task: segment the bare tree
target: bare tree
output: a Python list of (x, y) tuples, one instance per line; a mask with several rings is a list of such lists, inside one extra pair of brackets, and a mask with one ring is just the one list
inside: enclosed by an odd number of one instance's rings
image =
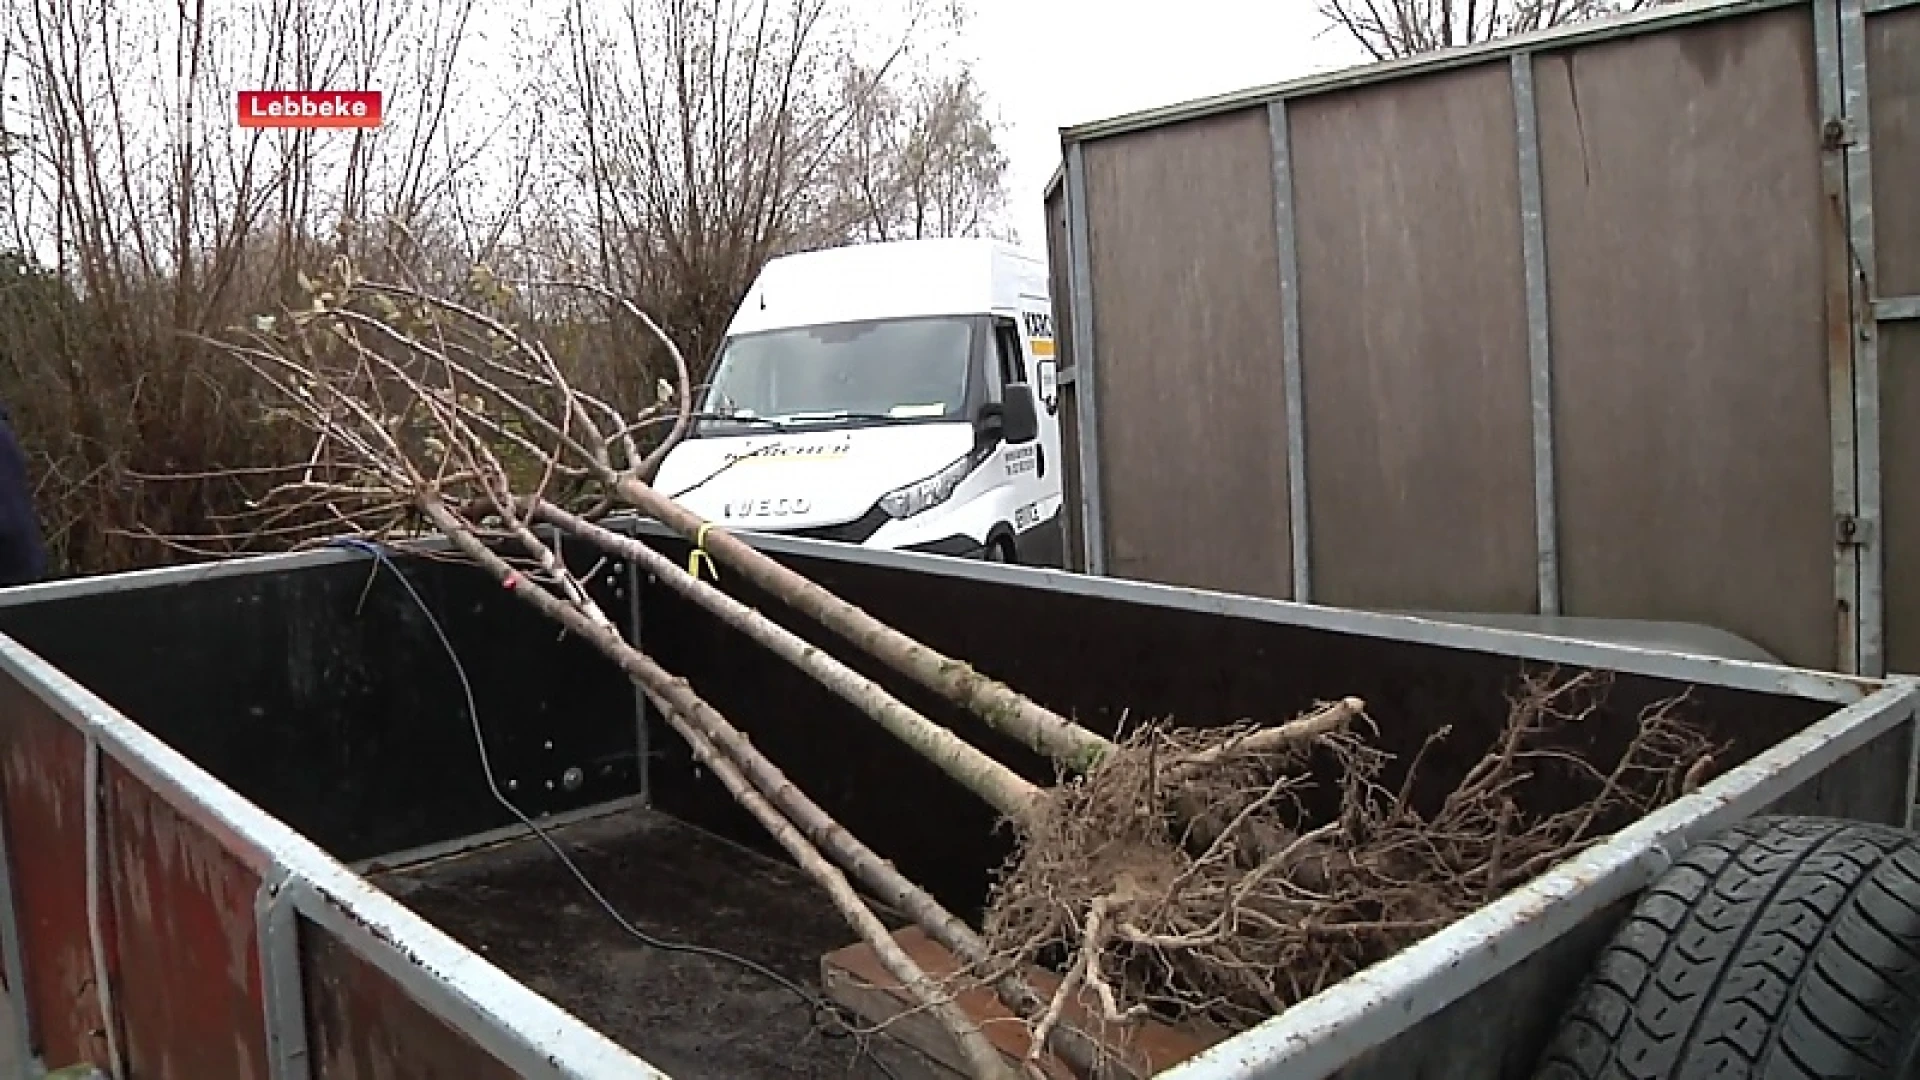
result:
[(1320, 0), (1319, 12), (1333, 24), (1349, 33), (1376, 61), (1402, 58), (1590, 19), (1646, 9), (1666, 0)]
[[(56, 566), (73, 570), (118, 569), (156, 557), (141, 529), (213, 536), (219, 516), (242, 507), (260, 486), (252, 466), (280, 457), (293, 431), (266, 418), (250, 376), (217, 359), (195, 336), (288, 294), (299, 266), (325, 251), (353, 251), (375, 264), (417, 235), (439, 242), (438, 262), (458, 276), (477, 254), (439, 238), (461, 236), (451, 180), (469, 166), (474, 138), (456, 132), (448, 104), (470, 59), (470, 25), (485, 0), (396, 5), (380, 0), (3, 0), (7, 17), (0, 38), (0, 130), (4, 130), (5, 245), (67, 286), (33, 292), (35, 304), (12, 304), (0, 326), (0, 353), (12, 357), (0, 385), (29, 457)], [(236, 90), (266, 88), (354, 88), (387, 87), (387, 124), (378, 132), (293, 132), (240, 128), (233, 117)], [(495, 174), (512, 172), (511, 151), (495, 154)], [(155, 485), (152, 476), (201, 476), (201, 480)], [(509, 110), (520, 96), (496, 76)]]
[[(843, 5), (842, 0), (622, 0), (616, 8), (573, 0), (569, 7), (570, 87), (580, 120), (566, 147), (586, 188), (585, 223), (596, 277), (657, 310), (701, 377), (734, 310), (761, 266), (774, 255), (874, 236), (842, 193), (849, 156), (885, 155), (872, 172), (887, 175), (887, 223), (916, 214), (900, 194), (919, 200), (925, 235), (973, 228), (999, 210), (1003, 165), (977, 87), (967, 79), (903, 91), (918, 50), (946, 39), (954, 14), (927, 0), (901, 0), (898, 6)], [(653, 356), (648, 378), (665, 374), (657, 347), (642, 337), (614, 341), (615, 350)], [(890, 35), (869, 30), (884, 8), (900, 28)], [(944, 176), (939, 170), (971, 170), (965, 178)]]
[[(57, 569), (106, 571), (186, 554), (153, 548), (151, 533), (236, 542), (219, 520), (256, 499), (297, 433), (262, 405), (259, 385), (204, 346), (209, 329), (298, 295), (298, 270), (344, 254), (373, 273), (457, 293), (476, 262), (514, 278), (589, 277), (647, 306), (702, 372), (734, 308), (768, 257), (859, 236), (834, 204), (832, 176), (864, 102), (885, 92), (912, 103), (905, 63), (942, 46), (959, 17), (939, 0), (617, 0), (430, 0), (0, 0), (0, 251), (49, 276), (0, 313), (0, 389), (29, 456)], [(514, 301), (514, 318), (539, 331), (573, 380), (589, 392), (644, 405), (674, 373), (657, 341), (579, 299), (531, 293)], [(384, 124), (366, 132), (241, 129), (232, 114), (238, 89), (384, 89)], [(980, 154), (924, 155), (914, 182), (930, 229), (953, 230), (994, 207), (945, 195), (938, 168), (977, 169)], [(268, 530), (245, 540), (254, 551), (286, 540)], [(973, 90), (963, 124), (985, 115)], [(835, 81), (858, 68), (859, 86)]]
[(850, 239), (868, 241), (991, 234), (1003, 224), (1008, 164), (984, 95), (968, 70), (944, 74), (921, 71), (901, 86), (891, 85), (856, 67), (842, 77), (852, 122), (847, 143), (835, 159), (831, 173), (832, 203)]

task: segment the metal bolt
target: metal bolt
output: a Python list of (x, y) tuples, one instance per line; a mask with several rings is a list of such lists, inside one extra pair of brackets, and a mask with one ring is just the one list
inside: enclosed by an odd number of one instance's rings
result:
[(584, 781), (583, 771), (578, 767), (570, 767), (564, 771), (561, 782), (563, 789), (569, 792), (577, 791), (582, 785)]

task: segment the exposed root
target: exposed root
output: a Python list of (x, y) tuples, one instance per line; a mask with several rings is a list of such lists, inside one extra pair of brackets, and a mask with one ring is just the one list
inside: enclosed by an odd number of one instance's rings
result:
[(1441, 728), (1404, 764), (1376, 746), (1379, 734), (1355, 702), (1330, 707), (1271, 733), (1244, 727), (1199, 732), (1160, 724), (1136, 730), (1090, 774), (1063, 781), (1033, 823), (995, 890), (984, 928), (997, 954), (1014, 962), (1051, 964), (1070, 973), (1040, 1023), (1043, 1030), (1074, 994), (1097, 1002), (1100, 1023), (1126, 1026), (1149, 1014), (1223, 1033), (1243, 1030), (1406, 946), (1518, 886), (1597, 839), (1703, 782), (1713, 747), (1677, 709), (1685, 695), (1645, 709), (1629, 731), (1607, 731), (1595, 715), (1610, 680), (1590, 672), (1563, 681), (1549, 674), (1526, 676), (1505, 721), (1470, 767), (1447, 770), (1434, 764), (1450, 731)]

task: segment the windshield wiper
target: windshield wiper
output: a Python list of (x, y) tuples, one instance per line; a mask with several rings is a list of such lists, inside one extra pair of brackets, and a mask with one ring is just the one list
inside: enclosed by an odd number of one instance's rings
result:
[(871, 421), (889, 423), (905, 423), (928, 418), (922, 417), (899, 416), (889, 413), (846, 411), (836, 411), (831, 413), (795, 414), (781, 417), (781, 422), (791, 424), (822, 423), (832, 423), (848, 421)]
[(787, 426), (782, 421), (764, 417), (706, 412), (695, 412), (690, 414), (690, 420), (695, 421), (722, 422), (745, 424), (755, 424), (779, 428)]

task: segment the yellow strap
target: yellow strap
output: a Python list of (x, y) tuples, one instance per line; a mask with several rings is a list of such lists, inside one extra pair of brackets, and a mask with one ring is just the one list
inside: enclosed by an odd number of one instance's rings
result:
[(717, 567), (711, 557), (706, 551), (704, 546), (707, 533), (711, 526), (710, 523), (703, 522), (698, 529), (693, 550), (689, 553), (688, 566), (688, 573), (696, 579), (700, 576), (700, 566), (703, 560), (714, 580), (718, 580)]

